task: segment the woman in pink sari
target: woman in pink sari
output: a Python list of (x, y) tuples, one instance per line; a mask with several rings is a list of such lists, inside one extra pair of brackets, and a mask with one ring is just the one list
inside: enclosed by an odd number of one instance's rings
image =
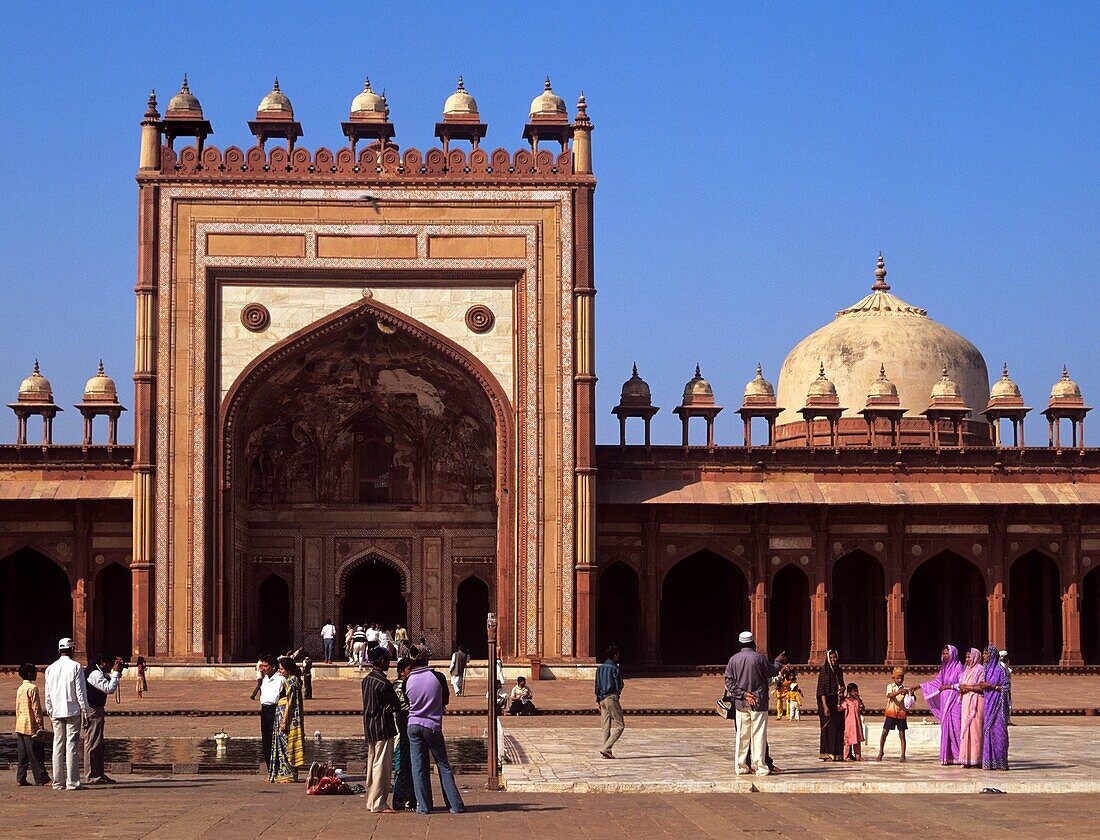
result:
[(921, 691), (941, 729), (940, 761), (942, 765), (951, 765), (959, 763), (960, 742), (962, 718), (958, 686), (963, 669), (956, 646), (946, 645), (942, 652), (941, 659), (942, 663), (940, 671), (934, 679), (920, 684)]
[(984, 708), (984, 693), (981, 687), (984, 680), (985, 670), (982, 663), (980, 650), (972, 647), (968, 652), (964, 669), (958, 681), (959, 686), (961, 711), (961, 726), (958, 762), (965, 767), (980, 767), (982, 763)]

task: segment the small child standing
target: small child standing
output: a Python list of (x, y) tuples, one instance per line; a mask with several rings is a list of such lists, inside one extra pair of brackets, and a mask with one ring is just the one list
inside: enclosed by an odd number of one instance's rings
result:
[(137, 697), (141, 698), (148, 689), (146, 673), (146, 662), (143, 656), (138, 656), (136, 660), (136, 689)]
[(800, 710), (803, 700), (803, 695), (796, 682), (792, 682), (789, 689), (787, 700), (789, 721), (800, 721)]
[(844, 713), (844, 758), (856, 761), (862, 761), (861, 744), (865, 741), (863, 715), (865, 711), (863, 703), (859, 695), (858, 685), (850, 682), (847, 686), (846, 699), (841, 702), (840, 707)]
[(904, 668), (899, 667), (894, 669), (891, 682), (886, 689), (886, 704), (884, 725), (880, 741), (880, 750), (876, 760), (882, 761), (887, 737), (890, 731), (897, 730), (899, 735), (901, 751), (900, 762), (906, 762), (906, 749), (907, 709), (913, 702), (914, 690), (904, 686), (904, 681), (906, 673)]

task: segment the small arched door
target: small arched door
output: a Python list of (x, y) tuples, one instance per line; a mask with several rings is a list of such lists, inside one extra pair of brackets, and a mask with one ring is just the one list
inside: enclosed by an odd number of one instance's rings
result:
[[(70, 584), (65, 572), (49, 558), (30, 548), (24, 548), (0, 560), (0, 662), (11, 664), (30, 662), (41, 664), (52, 662), (57, 656), (57, 640), (73, 635), (73, 604)], [(33, 620), (28, 620), (28, 606), (33, 606)]]
[(773, 578), (767, 609), (768, 625), (768, 656), (774, 656), (785, 650), (790, 663), (803, 663), (808, 661), (810, 644), (810, 607), (808, 578), (798, 566), (787, 564)]
[(597, 608), (596, 645), (595, 656), (602, 661), (607, 648), (614, 643), (620, 650), (620, 661), (629, 666), (637, 663), (639, 656), (639, 623), (641, 611), (638, 574), (624, 562), (615, 562), (602, 572), (599, 579), (599, 591)]
[(667, 573), (663, 584), (660, 608), (660, 640), (662, 659), (666, 664), (677, 663), (697, 665), (724, 664), (738, 649), (736, 642), (739, 631), (747, 629), (749, 609), (745, 575), (732, 562), (710, 551), (702, 550), (680, 561)]
[(475, 659), (488, 659), (487, 633), (487, 615), (490, 610), (490, 597), (488, 584), (475, 575), (462, 580), (457, 589), (456, 600), (455, 646), (465, 645), (470, 656)]
[(403, 591), (401, 572), (377, 556), (369, 556), (345, 576), (341, 613), (343, 623), (356, 625), (377, 623), (391, 629), (398, 623), (408, 627), (406, 600)]
[(281, 655), (292, 649), (291, 612), (289, 584), (278, 574), (271, 574), (259, 585), (258, 596), (259, 600), (257, 617), (258, 649), (260, 655), (267, 654)]
[(96, 577), (94, 584), (93, 639), (89, 646), (91, 653), (111, 658), (116, 656), (128, 659), (133, 655), (132, 642), (132, 575), (128, 568), (118, 563), (111, 563), (103, 568)]
[(1062, 656), (1061, 591), (1059, 570), (1054, 561), (1043, 553), (1032, 551), (1018, 558), (1012, 565), (1010, 571), (1006, 614), (1007, 646), (1012, 663), (1022, 665), (1056, 665)]

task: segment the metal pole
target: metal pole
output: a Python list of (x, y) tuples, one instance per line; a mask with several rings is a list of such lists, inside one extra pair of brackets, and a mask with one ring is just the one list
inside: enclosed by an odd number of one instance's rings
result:
[(500, 790), (499, 763), (499, 746), (497, 738), (497, 709), (496, 698), (497, 694), (496, 677), (497, 645), (497, 619), (495, 613), (488, 613), (487, 620), (488, 664), (488, 701), (487, 750), (488, 772), (487, 789), (493, 791)]

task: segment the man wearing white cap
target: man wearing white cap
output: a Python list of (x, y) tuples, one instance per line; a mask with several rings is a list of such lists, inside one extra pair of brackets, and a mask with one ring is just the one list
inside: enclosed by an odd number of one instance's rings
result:
[(737, 758), (736, 771), (738, 775), (752, 772), (752, 768), (747, 764), (746, 757), (750, 755), (757, 775), (768, 775), (770, 771), (766, 762), (767, 744), (767, 728), (770, 680), (779, 673), (786, 660), (785, 654), (781, 653), (773, 663), (757, 651), (752, 632), (744, 631), (738, 636), (741, 650), (730, 659), (725, 670), (725, 684), (727, 694), (733, 701), (736, 712), (736, 742)]
[(72, 638), (61, 638), (58, 644), (59, 658), (47, 668), (45, 674), (45, 702), (47, 715), (53, 720), (53, 788), (57, 789), (80, 790), (82, 786), (79, 780), (78, 745), (81, 718), (89, 717), (85, 673), (73, 657), (74, 643)]

